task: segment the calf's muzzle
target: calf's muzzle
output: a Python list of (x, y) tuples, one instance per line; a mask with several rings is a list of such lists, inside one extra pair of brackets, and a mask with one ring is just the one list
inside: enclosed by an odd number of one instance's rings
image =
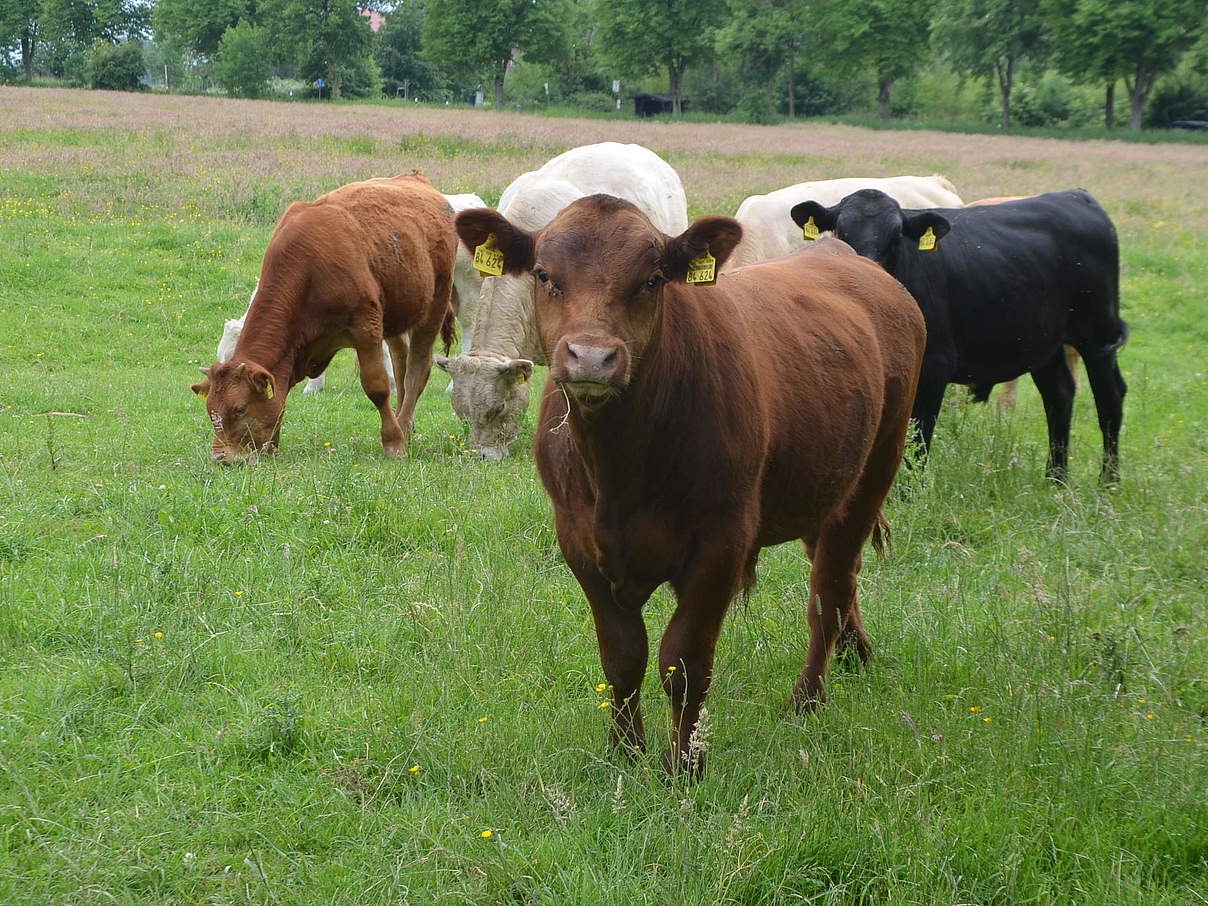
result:
[(592, 385), (601, 385), (601, 388), (623, 386), (628, 370), (628, 355), (625, 345), (619, 340), (594, 337), (576, 337), (574, 341), (564, 338), (556, 345), (552, 366), (553, 378), (560, 383), (582, 386), (586, 390)]

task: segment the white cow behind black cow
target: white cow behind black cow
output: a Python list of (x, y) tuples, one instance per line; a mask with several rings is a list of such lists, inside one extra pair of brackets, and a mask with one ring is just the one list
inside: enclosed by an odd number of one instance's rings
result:
[[(469, 445), (487, 459), (501, 460), (519, 432), (520, 417), (529, 405), (529, 381), (535, 363), (547, 365), (547, 355), (535, 331), (533, 308), (534, 277), (505, 275), (485, 278), (472, 343), (462, 342), (463, 354), (453, 358), (435, 357), (436, 364), (453, 376), (452, 403), (457, 414), (469, 424)], [(656, 228), (669, 235), (679, 235), (688, 225), (686, 196), (677, 172), (654, 153), (640, 145), (605, 142), (571, 149), (547, 162), (540, 169), (522, 174), (503, 192), (497, 209), (514, 224), (528, 230), (540, 230), (571, 202), (588, 195), (608, 194), (630, 201), (649, 217)]]

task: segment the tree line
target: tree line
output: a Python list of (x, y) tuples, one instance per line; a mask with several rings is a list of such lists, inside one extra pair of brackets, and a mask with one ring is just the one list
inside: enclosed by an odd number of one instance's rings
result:
[(1208, 119), (1208, 5), (1201, 0), (818, 0), (405, 0), (395, 3), (322, 0), (0, 0), (0, 76), (10, 81), (47, 76), (100, 87), (135, 87), (151, 73), (177, 88), (223, 89), (234, 96), (263, 96), (273, 78), (289, 78), (331, 96), (399, 96), (460, 101), (481, 88), (499, 109), (510, 102), (553, 103), (584, 109), (611, 109), (613, 79), (667, 93), (674, 115), (690, 109), (753, 119), (858, 110), (872, 104), (883, 119), (910, 106), (899, 88), (907, 84), (917, 96), (921, 73), (929, 73), (932, 92), (949, 81), (985, 86), (1003, 129), (1011, 128), (1014, 115), (1043, 105), (1045, 84), (1100, 91), (1103, 124), (1113, 128), (1117, 88), (1123, 86), (1131, 129), (1139, 129), (1156, 86), (1177, 71), (1193, 84), (1183, 87), (1183, 112)]

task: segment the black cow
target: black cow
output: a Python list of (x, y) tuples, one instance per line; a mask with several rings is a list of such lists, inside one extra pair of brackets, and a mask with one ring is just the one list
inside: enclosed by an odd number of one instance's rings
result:
[(1030, 373), (1044, 401), (1049, 433), (1048, 476), (1060, 481), (1065, 479), (1075, 385), (1062, 349), (1063, 342), (1075, 348), (1084, 360), (1095, 401), (1104, 445), (1101, 480), (1118, 483), (1118, 440), (1126, 385), (1117, 363), (1117, 352), (1127, 339), (1127, 326), (1119, 317), (1117, 236), (1112, 222), (1092, 196), (1083, 190), (1056, 192), (990, 206), (949, 209), (903, 210), (893, 198), (877, 190), (860, 190), (830, 208), (809, 200), (791, 208), (792, 220), (804, 228), (810, 217), (819, 231), (831, 230), (860, 254), (877, 262), (907, 287), (922, 309), (928, 330), (927, 348), (913, 412), (926, 454), (947, 383), (973, 384), (983, 397), (988, 387)]

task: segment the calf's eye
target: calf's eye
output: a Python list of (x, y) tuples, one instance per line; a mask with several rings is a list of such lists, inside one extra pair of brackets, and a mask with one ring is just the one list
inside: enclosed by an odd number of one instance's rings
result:
[(537, 279), (543, 283), (548, 282), (549, 278), (548, 272), (543, 269), (538, 269), (535, 273)]
[(662, 277), (656, 274), (651, 276), (645, 283), (646, 288), (653, 289), (657, 287)]

